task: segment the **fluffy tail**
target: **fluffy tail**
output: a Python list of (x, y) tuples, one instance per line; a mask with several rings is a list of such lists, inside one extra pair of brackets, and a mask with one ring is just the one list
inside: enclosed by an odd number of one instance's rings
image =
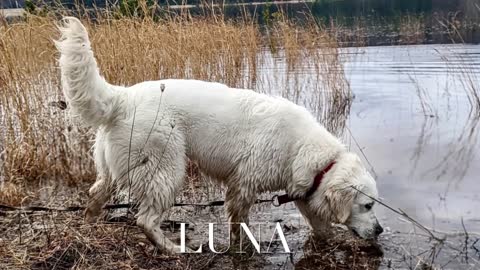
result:
[(62, 87), (70, 107), (74, 114), (79, 115), (84, 122), (89, 125), (95, 127), (110, 123), (115, 119), (119, 112), (119, 97), (113, 86), (107, 83), (104, 78), (100, 76), (97, 64), (90, 46), (87, 30), (77, 18), (71, 17), (65, 17), (62, 22), (62, 25), (58, 27), (61, 33), (61, 38), (55, 42), (57, 48), (61, 54), (59, 62), (61, 70)]

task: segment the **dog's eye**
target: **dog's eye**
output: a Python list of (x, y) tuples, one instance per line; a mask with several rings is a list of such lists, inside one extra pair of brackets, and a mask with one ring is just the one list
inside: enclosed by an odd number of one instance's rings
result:
[(366, 204), (365, 207), (368, 211), (369, 210), (373, 207), (373, 201), (372, 203)]

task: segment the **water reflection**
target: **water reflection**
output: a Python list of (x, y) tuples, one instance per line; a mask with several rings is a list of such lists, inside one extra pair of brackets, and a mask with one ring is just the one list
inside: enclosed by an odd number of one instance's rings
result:
[[(430, 45), (426, 46), (374, 47), (362, 49), (366, 52), (355, 59), (349, 59), (347, 65), (352, 88), (357, 97), (352, 106), (349, 126), (378, 173), (378, 184), (381, 196), (392, 205), (400, 208), (434, 231), (463, 231), (462, 220), (467, 231), (479, 232), (480, 187), (477, 176), (480, 171), (478, 152), (478, 133), (479, 119), (476, 105), (477, 85), (480, 45)], [(409, 223), (384, 208), (378, 208), (382, 221), (390, 227), (391, 235), (386, 235), (385, 247), (389, 250), (387, 257), (395, 258), (395, 254), (420, 255), (414, 260), (436, 258), (436, 262), (457, 268), (466, 263), (457, 249), (463, 249), (458, 239), (453, 241), (455, 247), (443, 246), (443, 253), (438, 257), (439, 247), (434, 243), (426, 244), (427, 237)], [(472, 249), (473, 240), (466, 249)], [(399, 260), (400, 265), (407, 265)]]
[[(480, 46), (466, 45), (446, 46), (373, 47), (363, 49), (365, 53), (348, 62), (347, 67), (352, 88), (357, 97), (352, 106), (352, 113), (349, 122), (352, 131), (379, 173), (378, 183), (382, 196), (402, 209), (407, 209), (424, 222), (432, 225), (432, 211), (436, 213), (437, 225), (444, 229), (458, 229), (461, 216), (468, 220), (474, 217), (480, 204), (478, 195), (479, 188), (473, 175), (479, 170), (477, 165), (478, 157), (474, 155), (478, 150), (478, 118), (472, 111), (468, 95), (462, 82), (465, 72), (469, 72), (472, 82), (480, 71), (476, 67), (480, 62), (478, 55)], [(447, 207), (438, 205), (440, 198), (444, 197), (445, 191), (452, 188)], [(480, 225), (472, 222), (467, 222), (472, 229), (479, 229)], [(445, 61), (459, 56), (463, 57), (462, 61)], [(387, 212), (383, 212), (387, 219), (396, 218)], [(427, 66), (438, 66), (428, 70)]]
[[(463, 231), (463, 227), (473, 234), (480, 232), (480, 187), (477, 176), (480, 171), (478, 136), (479, 121), (477, 103), (477, 77), (480, 72), (480, 45), (427, 45), (423, 46), (404, 46), (351, 48), (342, 50), (348, 82), (355, 96), (348, 118), (344, 118), (344, 124), (352, 131), (343, 133), (351, 149), (359, 153), (363, 152), (373, 166), (377, 175), (378, 186), (383, 200), (403, 210), (434, 232)], [(377, 206), (381, 222), (389, 228), (381, 241), (385, 254), (382, 266), (390, 264), (405, 267), (420, 260), (432, 259), (436, 263), (456, 267), (464, 266), (466, 262), (461, 251), (464, 242), (469, 244), (464, 250), (474, 254), (474, 237), (464, 240), (459, 234), (448, 238), (448, 244), (429, 241), (428, 236), (394, 213)], [(296, 96), (284, 92), (280, 93), (292, 100), (305, 106), (318, 115), (320, 120), (327, 124), (331, 117), (325, 117), (324, 113), (312, 100), (319, 100), (311, 97), (319, 94), (309, 92), (308, 87), (319, 90), (310, 83), (316, 79), (309, 78), (307, 61), (306, 68), (301, 74), (297, 74), (305, 84)], [(285, 89), (281, 63), (274, 65), (266, 65), (260, 72), (267, 76), (276, 76), (278, 84), (268, 89)], [(293, 217), (294, 209), (273, 210), (272, 216), (288, 214), (289, 219), (301, 224), (300, 217)], [(296, 255), (298, 259), (310, 257), (303, 253)]]

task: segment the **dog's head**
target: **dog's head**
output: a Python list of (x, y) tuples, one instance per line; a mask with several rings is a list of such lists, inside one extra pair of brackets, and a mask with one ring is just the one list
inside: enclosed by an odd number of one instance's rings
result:
[(335, 161), (335, 165), (325, 174), (319, 187), (312, 195), (307, 198), (296, 201), (298, 207), (301, 212), (314, 231), (320, 231), (326, 224), (335, 223), (343, 224), (350, 228), (353, 232), (362, 238), (369, 239), (375, 238), (384, 231), (378, 222), (374, 210), (375, 201), (371, 198), (377, 199), (378, 195), (375, 181), (363, 165), (357, 155), (350, 153), (346, 153), (340, 155)]

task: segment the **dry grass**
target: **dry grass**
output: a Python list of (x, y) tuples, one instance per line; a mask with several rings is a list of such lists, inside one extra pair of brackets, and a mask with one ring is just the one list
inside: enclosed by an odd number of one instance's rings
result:
[(399, 43), (404, 44), (421, 44), (426, 41), (425, 31), (426, 27), (425, 22), (423, 17), (417, 16), (406, 15), (401, 17), (400, 16), (399, 35)]
[(383, 252), (381, 248), (375, 243), (357, 238), (353, 238), (347, 233), (337, 230), (334, 235), (327, 237), (311, 237), (305, 244), (304, 248), (306, 255), (295, 265), (295, 269), (303, 270), (316, 268), (317, 269), (378, 269), (382, 260)]
[[(266, 258), (270, 255), (248, 254), (241, 255), (233, 253), (215, 254), (208, 251), (208, 247), (204, 244), (205, 253), (174, 256), (164, 255), (153, 247), (139, 228), (128, 223), (112, 223), (84, 224), (75, 213), (49, 213), (26, 214), (13, 213), (4, 215), (0, 221), (0, 255), (0, 268), (7, 269), (190, 269), (262, 269), (265, 264), (271, 264)], [(382, 250), (378, 245), (364, 240), (353, 238), (347, 233), (336, 230), (334, 236), (320, 239), (314, 238), (309, 238), (304, 247), (305, 253), (295, 265), (295, 269), (311, 269), (315, 268), (324, 269), (377, 269), (381, 262)], [(178, 241), (178, 228), (165, 223), (163, 228), (173, 241)], [(277, 265), (282, 269), (284, 261)], [(282, 260), (289, 257), (285, 255)], [(303, 241), (298, 243), (303, 245)]]
[(87, 135), (83, 132), (79, 132), (67, 118), (65, 114), (61, 113), (55, 108), (48, 105), (50, 101), (63, 99), (59, 86), (59, 75), (55, 63), (55, 50), (51, 41), (55, 33), (53, 20), (33, 18), (27, 22), (13, 25), (2, 24), (0, 32), (0, 84), (2, 88), (0, 95), (1, 125), (6, 128), (1, 131), (1, 144), (4, 150), (2, 170), (0, 174), (4, 175), (6, 181), (40, 179), (53, 178), (70, 180), (74, 177), (81, 180), (93, 177), (92, 167), (87, 153), (90, 146)]
[[(262, 267), (262, 260), (257, 256), (253, 258), (248, 258), (226, 254), (221, 256), (211, 253), (183, 256), (164, 255), (148, 241), (141, 230), (135, 226), (126, 224), (104, 223), (92, 225), (86, 224), (79, 220), (77, 214), (49, 214), (29, 215), (23, 214), (5, 215), (0, 222), (0, 231), (3, 235), (0, 239), (0, 268), (5, 269), (235, 269), (234, 262), (249, 259), (248, 269), (257, 269)], [(124, 235), (127, 228), (129, 235)], [(169, 230), (166, 226), (164, 230)]]
[[(115, 19), (98, 17), (94, 24), (87, 18), (84, 22), (89, 31), (93, 48), (103, 74), (112, 84), (131, 85), (142, 81), (166, 78), (190, 78), (221, 82), (234, 87), (245, 87), (271, 93), (272, 86), (288, 85), (287, 89), (275, 89), (275, 94), (282, 94), (302, 103), (302, 97), (308, 93), (313, 110), (319, 109), (319, 119), (340, 119), (329, 126), (332, 130), (343, 125), (344, 117), (336, 118), (332, 115), (342, 115), (348, 110), (350, 90), (345, 78), (335, 42), (321, 27), (314, 23), (303, 26), (296, 25), (283, 18), (278, 19), (267, 32), (263, 32), (258, 24), (246, 21), (236, 22), (224, 20), (220, 17), (200, 18), (195, 19), (188, 16), (171, 17), (163, 20), (128, 18)], [(6, 128), (0, 131), (0, 144), (3, 152), (1, 174), (5, 182), (20, 182), (45, 179), (75, 182), (94, 179), (95, 174), (89, 151), (91, 146), (91, 131), (80, 127), (70, 119), (66, 113), (51, 105), (54, 101), (63, 100), (56, 61), (57, 54), (52, 41), (59, 36), (55, 27), (56, 18), (52, 16), (40, 17), (30, 16), (24, 21), (13, 24), (0, 24), (0, 98), (1, 126)], [(267, 73), (262, 68), (270, 64), (270, 60), (280, 56), (285, 57), (287, 64)], [(297, 78), (296, 74), (307, 72), (317, 73), (317, 80), (306, 84)]]
[(27, 193), (23, 188), (21, 185), (15, 184), (10, 182), (0, 183), (0, 204), (13, 205), (20, 205), (24, 203), (26, 201), (28, 201), (28, 197)]

